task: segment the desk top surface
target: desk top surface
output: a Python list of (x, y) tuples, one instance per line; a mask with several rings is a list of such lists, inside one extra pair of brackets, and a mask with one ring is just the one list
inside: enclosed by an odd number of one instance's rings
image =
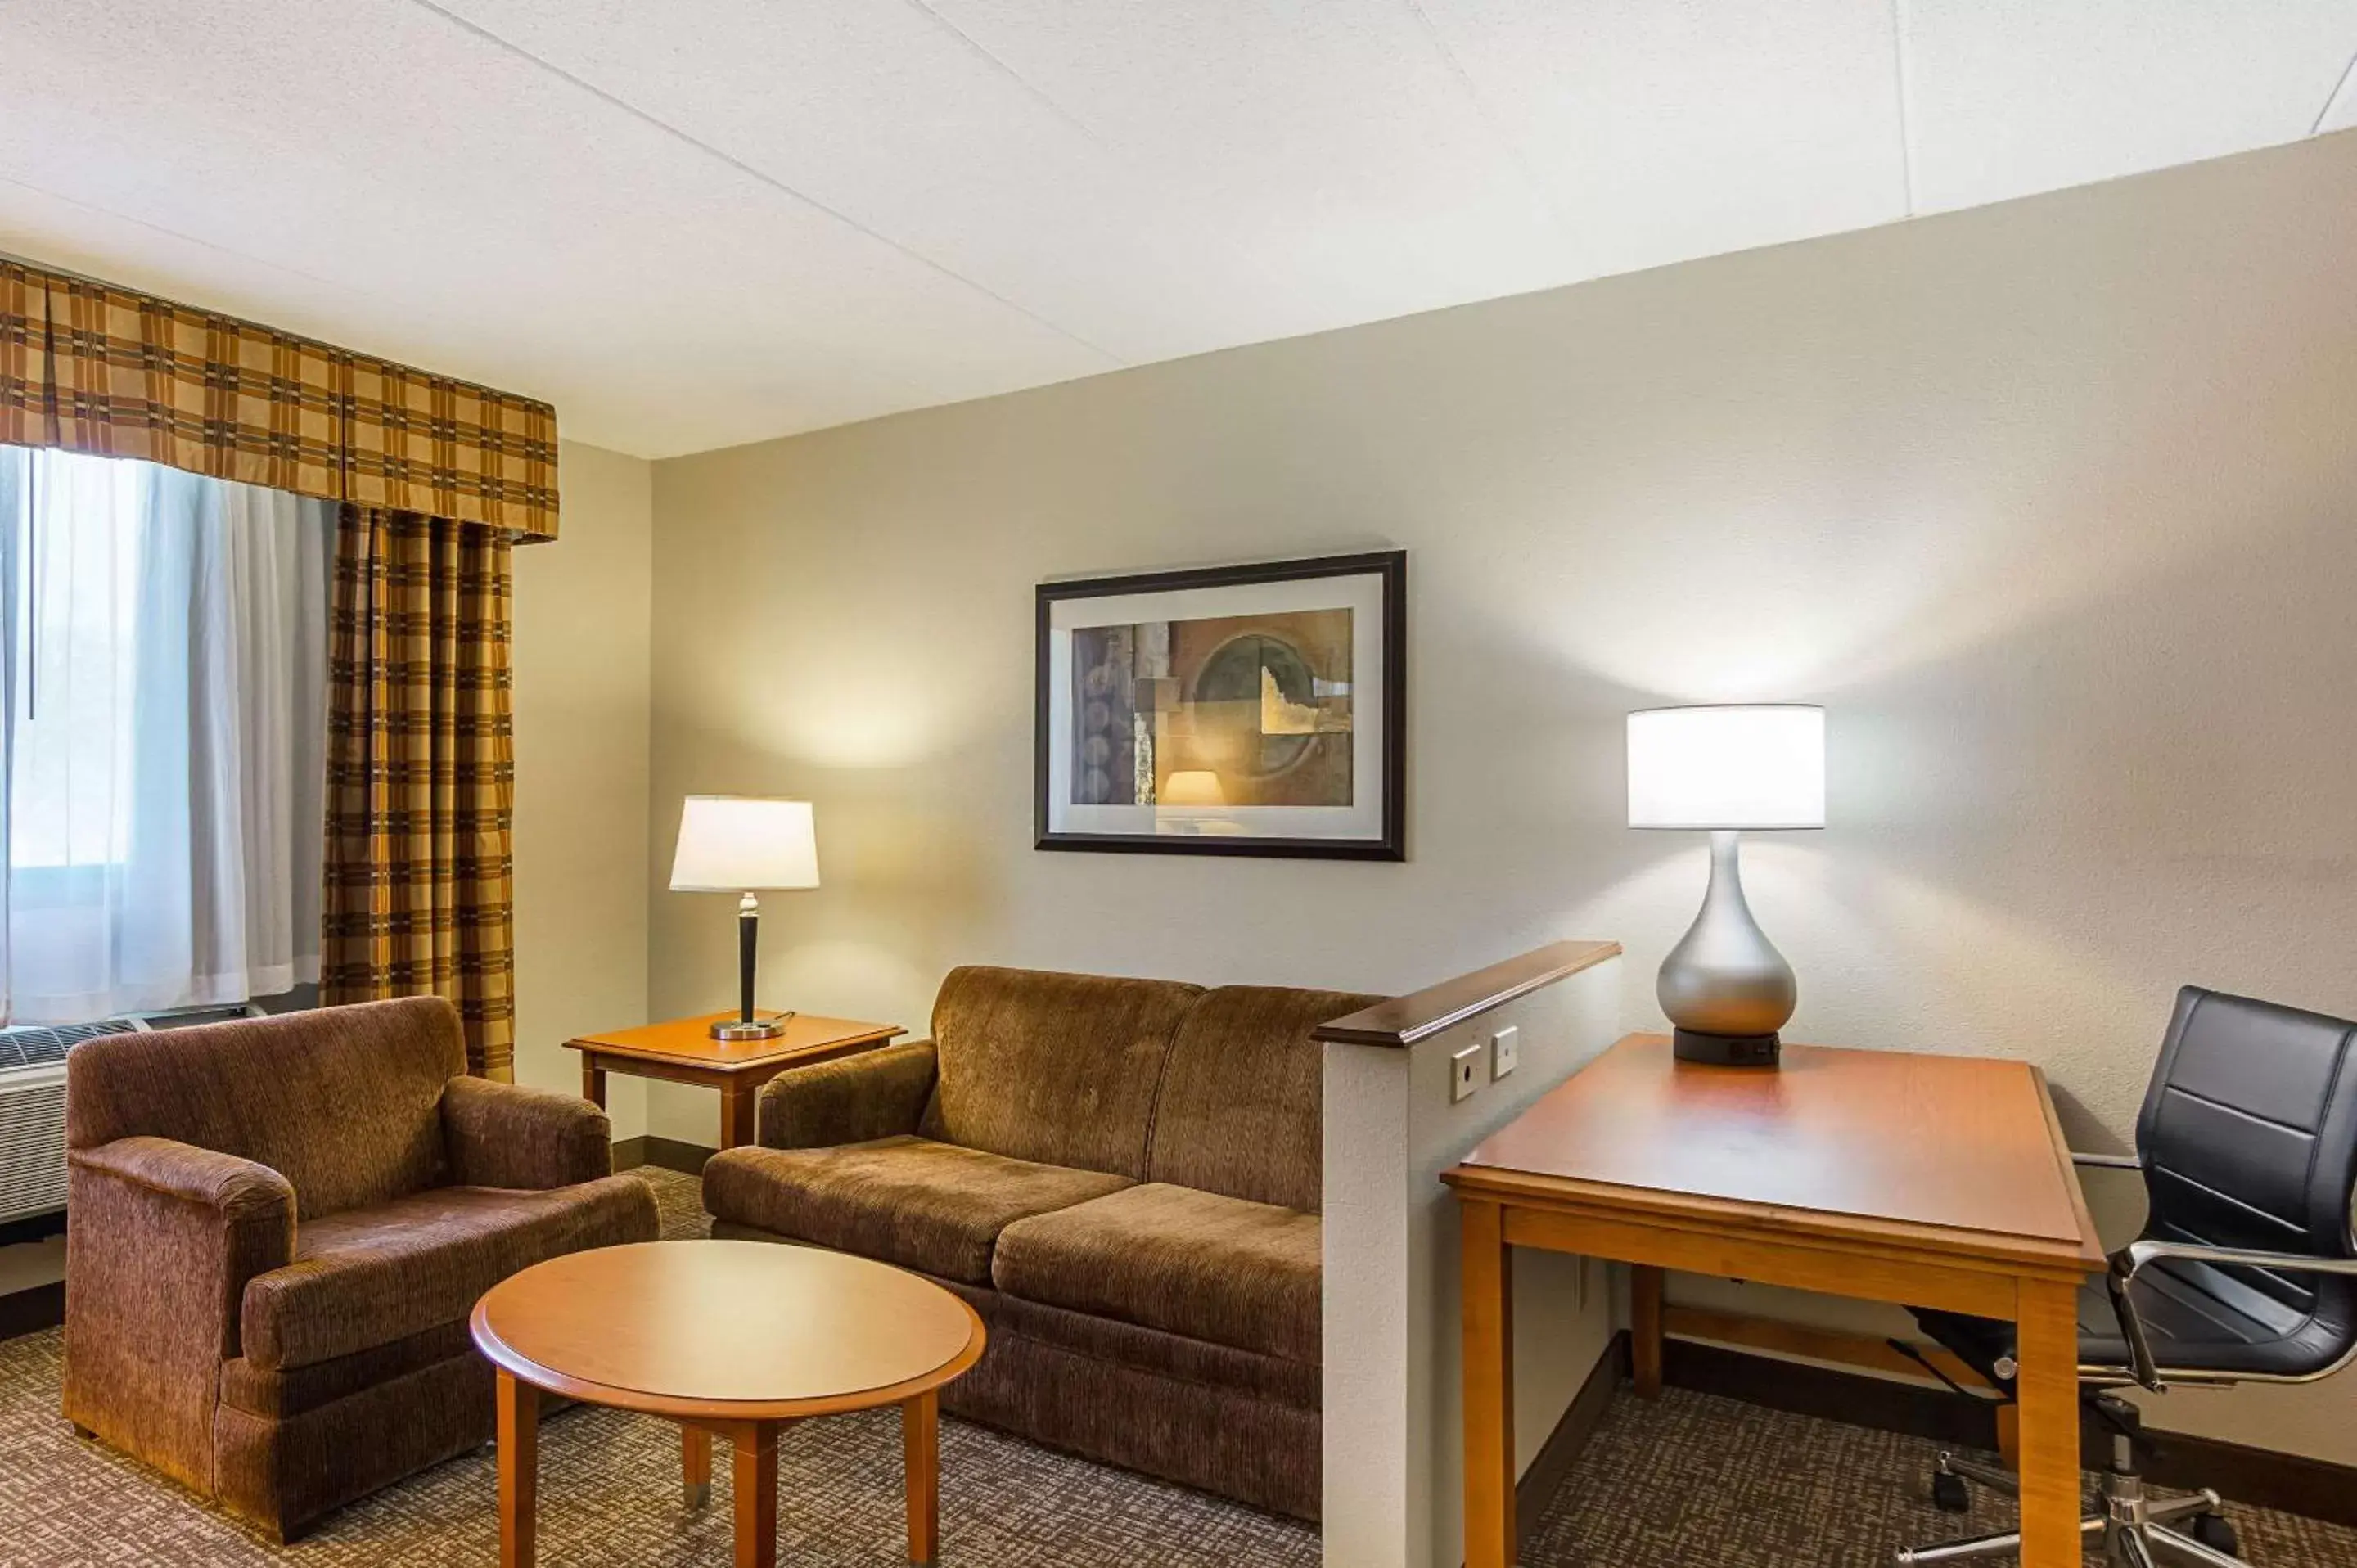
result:
[(2040, 1073), (2032, 1065), (2007, 1059), (1786, 1045), (1778, 1071), (1676, 1062), (1666, 1036), (1633, 1035), (1622, 1039), (1473, 1150), (1451, 1176), (1457, 1187), (1490, 1189), (1520, 1176), (1737, 1204), (1762, 1211), (1846, 1216), (1876, 1222), (1975, 1232), (2100, 1266), (2103, 1258)]
[[(748, 1070), (814, 1052), (836, 1053), (860, 1045), (888, 1040), (906, 1032), (899, 1026), (795, 1013), (785, 1017), (783, 1034), (767, 1039), (714, 1040), (708, 1026), (737, 1015), (729, 1011), (576, 1037), (565, 1042), (566, 1047), (614, 1057), (673, 1063), (726, 1073)], [(775, 1016), (766, 1008), (758, 1015)]]

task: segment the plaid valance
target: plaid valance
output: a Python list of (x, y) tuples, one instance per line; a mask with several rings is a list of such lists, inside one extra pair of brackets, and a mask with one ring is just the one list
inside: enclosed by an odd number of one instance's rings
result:
[(139, 459), (323, 499), (487, 525), (525, 541), (557, 536), (556, 429), (550, 405), (94, 281), (0, 259), (0, 442)]

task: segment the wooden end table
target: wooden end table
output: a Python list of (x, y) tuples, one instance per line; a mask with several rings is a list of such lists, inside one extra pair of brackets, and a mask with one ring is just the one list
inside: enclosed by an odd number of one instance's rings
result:
[(875, 1048), (907, 1032), (898, 1026), (796, 1013), (785, 1015), (784, 1034), (770, 1039), (723, 1041), (712, 1038), (707, 1029), (714, 1021), (734, 1019), (735, 1013), (719, 1013), (570, 1039), (565, 1047), (581, 1052), (583, 1095), (602, 1108), (607, 1104), (606, 1076), (614, 1072), (716, 1089), (722, 1093), (721, 1149), (731, 1148), (756, 1141), (755, 1112), (760, 1089), (781, 1071)]
[(684, 1240), (630, 1244), (570, 1254), (530, 1267), (493, 1288), (476, 1305), (469, 1324), (474, 1343), (496, 1367), (501, 1568), (530, 1568), (535, 1556), (538, 1406), (542, 1391), (680, 1423), (684, 1492), (690, 1508), (708, 1502), (712, 1436), (724, 1436), (732, 1445), (736, 1568), (773, 1568), (777, 1561), (777, 1441), (781, 1430), (803, 1419), (898, 1405), (901, 1412), (909, 1562), (931, 1563), (938, 1547), (938, 1390), (970, 1369), (983, 1354), (986, 1331), (972, 1307), (948, 1291), (900, 1268), (818, 1249), (754, 1241)]

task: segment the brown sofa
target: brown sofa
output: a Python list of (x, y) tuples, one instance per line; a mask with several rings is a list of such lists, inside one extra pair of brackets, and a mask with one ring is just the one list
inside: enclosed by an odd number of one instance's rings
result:
[(70, 1183), (63, 1409), (70, 1421), (284, 1540), (333, 1508), (491, 1438), (494, 1374), (470, 1346), (466, 1319), (479, 1295), (507, 1274), (553, 1255), (657, 1236), (654, 1198), (640, 1179), (612, 1175), (608, 1118), (586, 1101), (467, 1077), (458, 1019), (447, 1002), (429, 996), (85, 1042), (68, 1059)]
[(1345, 993), (963, 968), (945, 980), (933, 1007), (932, 1038), (780, 1075), (762, 1091), (758, 1145), (722, 1152), (705, 1166), (704, 1197), (716, 1235), (808, 1242), (870, 1256), (924, 1273), (974, 1305), (991, 1335), (983, 1362), (942, 1392), (945, 1408), (1067, 1450), (1312, 1520), (1320, 1502), (1320, 1234), (1322, 1054), (1308, 1031), (1374, 999)]

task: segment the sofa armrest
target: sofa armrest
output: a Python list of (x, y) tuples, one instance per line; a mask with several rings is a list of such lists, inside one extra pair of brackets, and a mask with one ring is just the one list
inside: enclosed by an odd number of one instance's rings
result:
[(131, 1136), (70, 1152), (65, 1412), (74, 1423), (119, 1442), (135, 1437), (141, 1455), (188, 1483), (210, 1487), (213, 1407), (222, 1362), (241, 1354), (240, 1303), (248, 1280), (293, 1261), (296, 1221), (296, 1195), (282, 1174), (255, 1162), (160, 1137)]
[(551, 1189), (597, 1179), (611, 1174), (611, 1127), (607, 1113), (589, 1101), (575, 1096), (470, 1077), (458, 1077), (446, 1083), (441, 1106), (450, 1185), (520, 1189)]
[(935, 1045), (929, 1040), (905, 1043), (780, 1073), (763, 1088), (759, 1102), (758, 1134), (761, 1145), (776, 1148), (825, 1147), (915, 1133), (933, 1089), (937, 1067)]

